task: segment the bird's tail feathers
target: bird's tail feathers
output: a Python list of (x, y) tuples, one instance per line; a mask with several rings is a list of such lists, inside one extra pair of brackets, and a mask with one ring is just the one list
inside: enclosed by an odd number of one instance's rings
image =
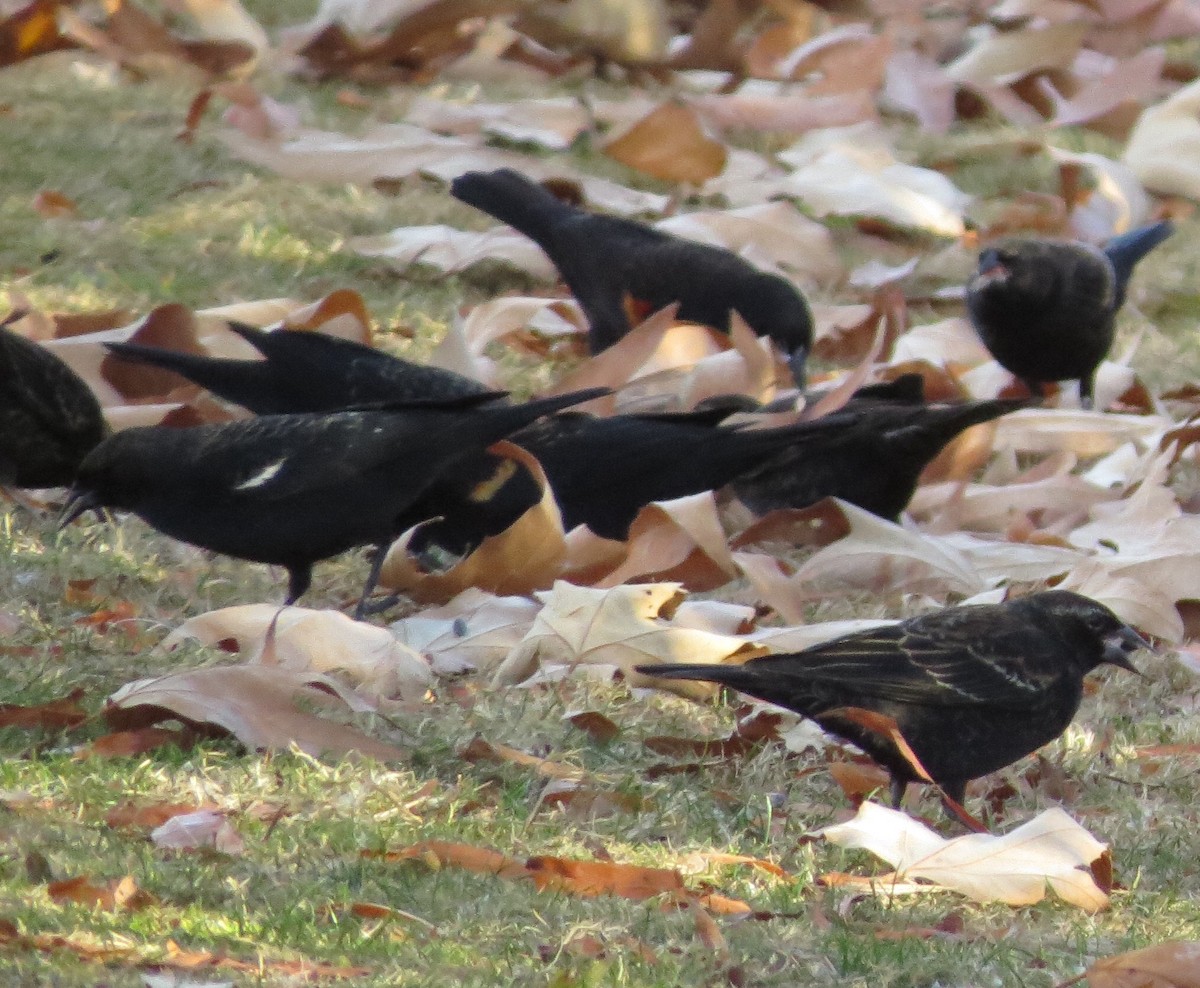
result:
[(576, 211), (573, 207), (561, 201), (540, 184), (511, 168), (503, 168), (490, 172), (468, 171), (451, 182), (451, 194), (461, 201), (476, 208), (513, 227), (530, 238), (540, 242), (548, 236), (556, 222)]
[(636, 671), (644, 675), (667, 679), (683, 679), (716, 682), (736, 689), (747, 683), (751, 676), (742, 665), (710, 664), (696, 663), (688, 664), (670, 664), (639, 665), (635, 667)]
[(1119, 289), (1123, 292), (1124, 287), (1137, 263), (1174, 232), (1174, 225), (1166, 219), (1155, 223), (1140, 227), (1110, 239), (1103, 247), (1104, 252), (1111, 262), (1116, 273)]

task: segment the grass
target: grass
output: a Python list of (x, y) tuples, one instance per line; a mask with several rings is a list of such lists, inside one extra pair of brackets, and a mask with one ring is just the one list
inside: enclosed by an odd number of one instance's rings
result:
[[(1197, 769), (1188, 757), (1162, 763), (1153, 775), (1129, 754), (1136, 744), (1196, 742), (1196, 679), (1169, 659), (1147, 660), (1149, 681), (1107, 675), (1071, 730), (1044, 754), (1081, 788), (1071, 810), (1114, 849), (1119, 888), (1110, 911), (1091, 918), (1053, 901), (1024, 909), (971, 905), (947, 893), (911, 898), (863, 898), (814, 884), (819, 873), (878, 868), (867, 856), (800, 839), (843, 813), (847, 804), (826, 773), (776, 747), (689, 774), (650, 775), (659, 758), (643, 744), (653, 734), (723, 737), (733, 726), (729, 708), (633, 698), (622, 686), (572, 683), (554, 689), (445, 692), (407, 712), (399, 726), (366, 717), (359, 726), (412, 750), (406, 767), (320, 762), (297, 753), (249, 754), (222, 740), (125, 759), (75, 758), (74, 747), (104, 731), (97, 721), (71, 734), (0, 730), (0, 916), (24, 932), (128, 948), (145, 961), (164, 956), (169, 942), (253, 962), (299, 960), (370, 968), (362, 984), (658, 986), (737, 984), (901, 988), (953, 984), (1053, 986), (1101, 956), (1174, 937), (1196, 939), (1200, 849), (1193, 806)], [(196, 307), (283, 295), (310, 301), (337, 287), (360, 292), (387, 346), (422, 357), (455, 309), (523, 283), (497, 269), (450, 278), (399, 277), (343, 248), (348, 237), (434, 220), (483, 225), (438, 189), (406, 182), (397, 196), (349, 186), (308, 186), (261, 173), (227, 155), (207, 121), (191, 145), (174, 141), (196, 87), (180, 77), (133, 82), (99, 63), (67, 54), (3, 70), (0, 83), (7, 146), (0, 214), (0, 278), (42, 309), (84, 311), (117, 307), (140, 313), (169, 300)], [(0, 697), (33, 705), (82, 687), (88, 710), (130, 679), (229, 659), (220, 651), (189, 648), (165, 658), (150, 646), (186, 616), (225, 605), (280, 597), (282, 574), (180, 547), (133, 520), (55, 533), (52, 521), (12, 508), (0, 527), (0, 619), (6, 626)], [(661, 902), (539, 893), (525, 883), (361, 856), (433, 838), (480, 845), (521, 857), (546, 853), (675, 867), (692, 850), (720, 850), (771, 859), (794, 877), (783, 881), (746, 868), (715, 867), (687, 878), (785, 917), (721, 923), (729, 957), (719, 957), (697, 937), (694, 918)], [(1136, 365), (1156, 387), (1198, 377), (1195, 223), (1190, 221), (1140, 271), (1124, 333), (1151, 322)], [(919, 161), (958, 155), (954, 179), (976, 196), (981, 220), (1021, 188), (1054, 191), (1056, 178), (1044, 159), (1005, 160), (971, 147), (1005, 132), (978, 127), (939, 141), (906, 133), (905, 145)], [(147, 841), (145, 831), (110, 828), (105, 814), (129, 801), (211, 803), (227, 812), (248, 845), (244, 856), (164, 852)], [(544, 806), (540, 779), (522, 767), (466, 762), (457, 751), (476, 734), (573, 764), (640, 806), (596, 817)], [(66, 950), (0, 951), (0, 977), (22, 984), (141, 986), (129, 958), (99, 968)], [(318, 87), (279, 76), (264, 83), (279, 99), (300, 102), (317, 125), (351, 131), (394, 112), (393, 97), (372, 92), (373, 110), (351, 110), (337, 103), (338, 82)], [(81, 875), (100, 881), (130, 875), (155, 904), (129, 913), (55, 902), (46, 881)], [(319, 566), (313, 606), (338, 604), (354, 595), (361, 559)], [(616, 741), (600, 745), (563, 721), (563, 713), (583, 706), (607, 711), (623, 728)], [(1027, 819), (1051, 800), (1044, 789), (1021, 783), (1026, 762), (1010, 773), (1020, 793), (1008, 805), (1009, 820)], [(39, 189), (58, 190), (77, 203), (79, 218), (43, 219), (32, 205)], [(192, 977), (271, 985), (295, 983), (288, 973), (266, 967), (260, 972), (197, 971)], [(99, 628), (80, 619), (123, 601), (133, 605), (135, 621)], [(251, 7), (273, 26), (301, 22), (309, 11), (259, 2)], [(346, 910), (354, 902), (384, 905), (420, 918), (361, 918)], [(1055, 133), (1066, 146), (1112, 151), (1099, 137)], [(92, 597), (71, 591), (71, 581), (90, 580)]]

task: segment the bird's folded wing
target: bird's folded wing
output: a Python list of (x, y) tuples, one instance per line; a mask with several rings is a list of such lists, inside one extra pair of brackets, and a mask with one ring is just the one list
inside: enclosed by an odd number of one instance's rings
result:
[(964, 627), (962, 636), (918, 634), (895, 625), (867, 635), (858, 635), (804, 652), (802, 663), (796, 659), (782, 675), (793, 675), (806, 684), (837, 684), (856, 694), (934, 706), (982, 706), (1021, 709), (1037, 703), (1040, 695), (1054, 677), (1055, 658), (1046, 655), (1048, 644), (1034, 629), (1009, 635), (968, 638)]

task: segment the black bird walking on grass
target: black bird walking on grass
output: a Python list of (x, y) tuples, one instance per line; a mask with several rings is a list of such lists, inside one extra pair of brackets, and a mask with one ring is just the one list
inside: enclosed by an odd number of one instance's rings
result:
[(757, 334), (771, 337), (789, 357), (797, 383), (803, 386), (805, 361), (813, 340), (812, 316), (803, 295), (787, 279), (760, 270), (729, 250), (676, 237), (633, 220), (591, 213), (560, 200), (545, 187), (514, 170), (505, 167), (491, 172), (466, 172), (451, 183), (451, 194), (514, 228), (535, 241), (549, 257), (581, 305), (589, 321), (589, 345), (595, 354), (620, 340), (631, 328), (625, 305), (626, 297), (648, 304), (653, 311), (679, 301), (679, 318), (704, 324), (729, 332), (730, 311), (735, 309)]
[(888, 394), (903, 395), (904, 400), (879, 399), (861, 391), (839, 411), (828, 417), (829, 424), (807, 441), (800, 441), (735, 478), (730, 485), (734, 494), (754, 512), (761, 515), (778, 508), (803, 508), (825, 497), (837, 497), (894, 522), (912, 498), (923, 469), (962, 431), (1031, 404), (1027, 399), (999, 399), (951, 404), (924, 404), (919, 375), (904, 375)]
[(115, 357), (173, 371), (224, 399), (260, 415), (332, 411), (378, 402), (457, 398), (483, 394), (489, 389), (479, 382), (449, 370), (417, 364), (386, 353), (373, 347), (318, 332), (282, 329), (267, 331), (232, 321), (228, 327), (254, 347), (264, 359), (221, 358), (132, 343), (106, 343), (107, 348)]
[(285, 567), (289, 575), (288, 603), (293, 603), (309, 588), (313, 564), (360, 545), (375, 546), (375, 558), (355, 615), (362, 616), (399, 518), (446, 467), (483, 449), (540, 416), (608, 392), (602, 388), (520, 404), (483, 404), (501, 396), (492, 392), (453, 400), (330, 413), (264, 416), (248, 420), (184, 428), (144, 427), (123, 431), (102, 442), (81, 464), (62, 524), (93, 507), (132, 511), (153, 527), (174, 538), (227, 555)]
[(71, 368), (48, 349), (0, 325), (0, 484), (21, 488), (45, 488), (71, 485), (82, 460), (105, 436), (107, 429), (99, 403), (90, 388)]
[(1000, 364), (1026, 384), (1034, 395), (1041, 396), (1043, 383), (1078, 379), (1082, 407), (1092, 407), (1095, 372), (1109, 351), (1114, 338), (1116, 313), (1124, 302), (1128, 282), (1137, 263), (1174, 231), (1169, 221), (1156, 222), (1111, 239), (1102, 249), (1082, 242), (1039, 238), (1010, 238), (986, 247), (980, 254), (978, 268), (967, 284), (967, 306), (972, 321), (984, 344)]
[(637, 671), (653, 676), (716, 682), (807, 716), (824, 729), (858, 746), (890, 772), (892, 803), (898, 807), (908, 782), (920, 781), (912, 765), (888, 736), (864, 727), (847, 708), (871, 711), (892, 719), (919, 762), (948, 797), (962, 804), (967, 782), (1004, 767), (1058, 737), (1072, 720), (1081, 702), (1083, 676), (1103, 662), (1136, 672), (1128, 656), (1149, 644), (1102, 604), (1072, 592), (1052, 589), (1000, 604), (952, 607), (822, 644), (801, 652), (753, 658), (742, 665), (642, 665)]

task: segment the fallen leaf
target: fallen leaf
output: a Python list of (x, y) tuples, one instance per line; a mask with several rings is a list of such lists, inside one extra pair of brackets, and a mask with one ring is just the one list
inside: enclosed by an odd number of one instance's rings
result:
[(384, 761), (406, 759), (405, 751), (375, 739), (354, 728), (327, 720), (299, 708), (300, 701), (347, 711), (364, 709), (367, 705), (355, 694), (326, 676), (271, 666), (217, 666), (128, 683), (109, 698), (105, 716), (111, 727), (118, 730), (136, 729), (173, 718), (197, 725), (212, 725), (231, 734), (251, 750), (286, 749), (293, 744), (312, 756), (358, 754)]
[[(537, 595), (544, 605), (527, 635), (498, 669), (493, 680), (496, 684), (512, 684), (530, 676), (540, 664), (556, 664), (574, 667), (583, 664), (613, 665), (621, 669), (629, 682), (645, 686), (653, 681), (634, 671), (634, 664), (666, 661), (715, 662), (761, 654), (765, 651), (740, 639), (678, 626), (660, 616), (664, 610), (677, 603), (681, 587), (670, 583), (619, 586), (606, 591), (581, 588), (559, 581), (550, 592)], [(698, 684), (698, 690), (685, 683), (686, 695), (712, 695), (712, 684)]]
[(1168, 941), (1163, 943), (1101, 959), (1086, 970), (1087, 984), (1093, 988), (1200, 988), (1200, 941)]
[(34, 706), (23, 706), (12, 704), (0, 704), (0, 727), (16, 727), (24, 729), (67, 730), (78, 726), (87, 720), (89, 714), (78, 705), (84, 694), (83, 688), (76, 688), (64, 697)]
[(152, 830), (149, 836), (154, 845), (162, 849), (189, 850), (204, 847), (232, 856), (239, 856), (245, 853), (245, 843), (224, 813), (211, 810), (198, 810), (188, 813), (174, 815)]
[[(853, 882), (890, 895), (922, 891), (926, 882), (961, 893), (979, 902), (1000, 901), (1010, 905), (1027, 905), (1041, 901), (1048, 886), (1062, 900), (1092, 913), (1108, 907), (1108, 894), (1096, 884), (1089, 865), (1108, 850), (1062, 810), (1053, 807), (1005, 835), (971, 834), (946, 840), (905, 814), (865, 801), (851, 821), (822, 829), (816, 833), (843, 847), (865, 849), (891, 864), (895, 872)], [(843, 876), (839, 884), (848, 884), (849, 876)]]
[(133, 878), (129, 876), (100, 885), (95, 884), (85, 877), (79, 877), (51, 882), (47, 886), (47, 895), (56, 902), (71, 902), (80, 905), (109, 911), (118, 910), (133, 911), (146, 908), (156, 902), (153, 896), (138, 888)]

